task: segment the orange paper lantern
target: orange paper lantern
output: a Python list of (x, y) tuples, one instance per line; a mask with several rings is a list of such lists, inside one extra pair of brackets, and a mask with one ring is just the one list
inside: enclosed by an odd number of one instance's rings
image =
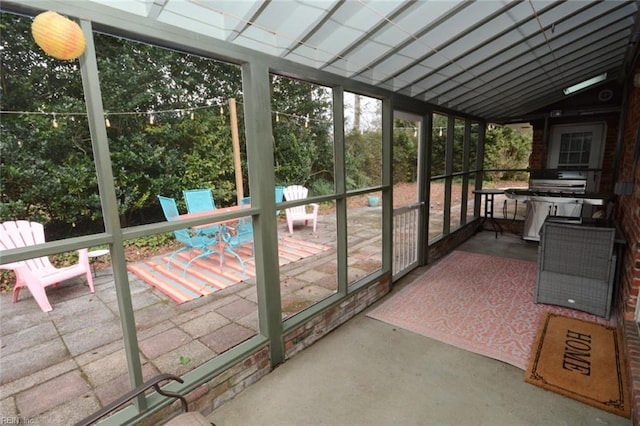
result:
[(86, 46), (84, 35), (78, 24), (63, 16), (53, 11), (47, 11), (36, 16), (32, 24), (32, 34), (35, 41), (42, 49), (46, 53), (55, 58), (63, 60), (68, 60), (75, 59), (82, 55)]

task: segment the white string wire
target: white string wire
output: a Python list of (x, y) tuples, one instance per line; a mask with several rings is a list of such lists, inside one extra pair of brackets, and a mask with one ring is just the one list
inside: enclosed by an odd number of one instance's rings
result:
[[(212, 108), (220, 108), (222, 113), (223, 105), (207, 105), (201, 106), (175, 109), (140, 111), (135, 111), (125, 112), (121, 111), (117, 112), (104, 112), (105, 118), (116, 116), (136, 115), (141, 116), (152, 116), (160, 114), (172, 113), (183, 114), (189, 114), (197, 110)], [(0, 114), (25, 115), (55, 116), (58, 117), (87, 116), (87, 113), (77, 112), (59, 112), (37, 111), (22, 111), (0, 110)], [(326, 120), (314, 118), (306, 115), (305, 116), (288, 113), (281, 111), (271, 111), (277, 117), (287, 117), (305, 123), (324, 123), (331, 124), (332, 120)], [(237, 102), (237, 104), (242, 105), (242, 102)], [(280, 118), (275, 121), (279, 122)]]

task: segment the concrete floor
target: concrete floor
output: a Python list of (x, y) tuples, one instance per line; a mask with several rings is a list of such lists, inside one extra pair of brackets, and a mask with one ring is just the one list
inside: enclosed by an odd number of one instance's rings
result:
[[(510, 365), (439, 342), (367, 317), (364, 312), (276, 369), (270, 374), (212, 413), (208, 418), (218, 426), (285, 425), (590, 425), (630, 425), (631, 421), (523, 382), (524, 371)], [(536, 260), (537, 244), (525, 242), (513, 234), (504, 234), (495, 239), (492, 232), (481, 232), (459, 249)], [(414, 279), (427, 268), (421, 268), (402, 279), (394, 288), (394, 292)]]

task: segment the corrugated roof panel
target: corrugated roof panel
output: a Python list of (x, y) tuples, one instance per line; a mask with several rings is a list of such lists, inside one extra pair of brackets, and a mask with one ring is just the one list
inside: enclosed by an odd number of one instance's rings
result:
[[(212, 10), (230, 17), (246, 22), (250, 20), (253, 15), (261, 6), (260, 2), (252, 1), (217, 0), (186, 0), (189, 2), (193, 3), (207, 9)], [(168, 0), (168, 3), (185, 3), (185, 0)]]
[(434, 70), (424, 65), (416, 64), (418, 65), (413, 66), (404, 72), (396, 76), (396, 78), (405, 81), (405, 85), (418, 79), (423, 75), (427, 73), (432, 73)]
[[(459, 67), (453, 66), (446, 67), (439, 70), (440, 75), (450, 75), (453, 80), (465, 85), (469, 81), (478, 81), (491, 88), (491, 82), (498, 75), (508, 74), (523, 65), (532, 61), (536, 58), (527, 54), (523, 48), (523, 55), (505, 63), (505, 57), (495, 57), (490, 59), (486, 62), (480, 63), (477, 67), (473, 67), (465, 72), (461, 72)], [(442, 78), (430, 75), (428, 78), (414, 82), (414, 84), (420, 84), (428, 87), (432, 90), (436, 89), (441, 90), (440, 85), (444, 84)], [(456, 90), (456, 96), (465, 94), (467, 88), (463, 87), (459, 89), (449, 89)], [(451, 84), (446, 87), (451, 87)]]
[[(429, 96), (437, 98), (447, 102), (453, 99), (457, 99), (456, 97), (450, 96), (451, 90), (456, 89), (465, 91), (465, 93), (475, 92), (482, 83), (478, 81), (474, 80), (470, 80), (466, 82), (461, 82), (453, 80), (447, 80), (441, 85), (437, 89), (433, 89), (428, 86), (423, 86), (417, 85), (414, 87), (426, 87), (428, 91)], [(421, 93), (419, 92), (414, 95), (418, 95)]]
[(342, 26), (338, 23), (330, 20), (325, 22), (323, 26), (316, 32), (312, 35), (306, 43), (314, 47), (328, 51), (334, 52), (336, 55), (351, 43), (359, 38), (363, 33), (360, 31), (347, 27)]
[[(392, 15), (396, 11), (404, 8), (409, 5), (416, 2), (412, 0), (383, 0), (385, 1), (377, 0), (360, 0), (356, 2), (351, 1), (346, 3), (360, 3), (362, 7), (367, 9), (378, 16), (382, 17)], [(422, 3), (426, 3), (432, 0), (421, 0)]]
[(322, 17), (326, 11), (317, 7), (311, 7), (300, 3), (286, 1), (288, 2), (274, 2), (255, 18), (255, 25), (270, 29), (279, 35), (278, 39), (281, 43), (279, 47), (288, 47), (299, 39), (309, 28), (314, 26)]
[(384, 55), (387, 51), (388, 47), (375, 42), (370, 41), (359, 46), (350, 52), (346, 58), (337, 59), (336, 62), (344, 63), (346, 68), (352, 73), (355, 73), (365, 68), (371, 61), (376, 59), (372, 55)]
[[(488, 42), (491, 38), (495, 36), (495, 32), (490, 32), (484, 25), (482, 28), (465, 35), (446, 46), (446, 58), (439, 61), (442, 64), (446, 64), (478, 48), (485, 49), (483, 43)], [(462, 64), (458, 63), (459, 69), (464, 69)], [(437, 55), (433, 59), (438, 62)], [(435, 67), (440, 66), (436, 61)]]
[(413, 59), (418, 62), (425, 54), (435, 53), (432, 47), (421, 41), (413, 41), (405, 46), (401, 49), (396, 52), (399, 54)]
[[(349, 27), (358, 30), (362, 32), (366, 32), (370, 29), (372, 25), (382, 20), (386, 14), (377, 13), (369, 7), (364, 7), (356, 2), (345, 2), (331, 17), (330, 19), (340, 25)], [(390, 2), (383, 2), (383, 4), (389, 5), (393, 4)]]
[[(519, 91), (515, 96), (508, 96), (505, 92), (504, 101), (499, 105), (492, 105), (491, 100), (485, 97), (480, 99), (477, 103), (471, 106), (464, 106), (471, 111), (480, 111), (490, 107), (496, 116), (508, 116), (512, 114), (519, 114), (531, 112), (534, 104), (536, 109), (550, 102), (556, 102), (566, 98), (562, 91), (563, 86), (550, 85), (548, 81), (538, 81), (530, 85), (526, 86), (526, 91)], [(595, 70), (595, 74), (603, 73), (607, 69), (606, 67), (600, 70)], [(611, 77), (616, 79), (616, 74)]]
[[(528, 50), (532, 40), (529, 39), (541, 30), (534, 19), (522, 23), (515, 29), (498, 37), (485, 45), (471, 51), (460, 57), (456, 60), (462, 68), (469, 68), (486, 62), (487, 58), (498, 56), (506, 57), (514, 55), (518, 55)], [(543, 40), (542, 35), (539, 39)]]
[(206, 11), (200, 14), (206, 16), (204, 21), (191, 19), (188, 14), (181, 10), (179, 12), (165, 9), (159, 15), (157, 19), (159, 21), (173, 26), (180, 27), (188, 26), (193, 31), (211, 37), (225, 40), (229, 35), (233, 26), (229, 26), (229, 28), (225, 28), (225, 17), (212, 11)]
[[(497, 32), (503, 31), (513, 25), (512, 18), (505, 15), (498, 15), (484, 24), (467, 33), (463, 33), (459, 34), (457, 39), (445, 46), (439, 47), (434, 52), (423, 48), (429, 38), (430, 33), (428, 33), (417, 42), (401, 50), (400, 53), (406, 54), (410, 57), (410, 49), (423, 52), (421, 57), (425, 59), (415, 64), (429, 67), (431, 70), (439, 70), (446, 66), (450, 66), (458, 70), (456, 72), (462, 72), (465, 68), (454, 61), (458, 57), (473, 50), (476, 46), (481, 46), (483, 42), (495, 36)], [(411, 70), (404, 70), (398, 75), (403, 76), (416, 75)], [(446, 72), (451, 76), (454, 72)]]
[[(521, 114), (562, 98), (562, 87), (590, 77), (592, 73), (608, 68), (612, 78), (621, 73), (640, 3), (632, 0), (535, 0), (513, 1), (367, 0), (270, 0), (132, 0), (126, 1), (90, 0), (104, 8), (113, 8), (131, 23), (145, 16), (148, 23), (156, 19), (160, 22), (242, 46), (345, 77), (487, 118), (514, 113)], [(97, 12), (91, 19), (100, 22), (102, 16)], [(106, 23), (113, 27), (113, 18), (108, 18)], [(12, 0), (27, 4), (29, 0)]]
[[(398, 91), (398, 84), (395, 78), (390, 80), (386, 80), (385, 82), (381, 83), (380, 83), (378, 87), (394, 92)], [(398, 83), (404, 85), (405, 83), (403, 82)]]
[(583, 1), (553, 1), (551, 2), (541, 1), (533, 3), (535, 19), (541, 29), (546, 29), (551, 34), (562, 27), (562, 23), (569, 17), (586, 8), (593, 6), (593, 1), (589, 0)]
[(390, 47), (395, 47), (400, 44), (404, 42), (409, 38), (409, 34), (404, 30), (401, 27), (388, 23), (385, 28), (376, 33), (372, 35), (371, 39), (376, 42)]
[[(163, 9), (169, 16), (170, 11), (182, 17), (179, 27), (192, 29), (187, 20), (191, 20), (196, 29), (200, 32), (206, 34), (206, 32), (201, 30), (202, 24), (209, 25), (212, 29), (210, 36), (223, 40), (231, 41), (237, 37), (242, 29), (247, 25), (247, 21), (256, 9), (257, 5), (253, 4), (244, 4), (242, 9), (234, 8), (234, 2), (224, 1), (196, 0), (184, 1), (173, 1), (169, 0)], [(171, 23), (163, 11), (158, 18), (164, 22)]]
[[(527, 81), (530, 81), (538, 75), (542, 78), (548, 78), (551, 71), (561, 73), (564, 71), (576, 66), (585, 67), (585, 61), (589, 56), (590, 50), (581, 50), (572, 45), (568, 45), (557, 55), (549, 55), (542, 56), (535, 62), (531, 62), (519, 68), (517, 73), (504, 73), (499, 77), (494, 80), (494, 84), (506, 85), (515, 83), (522, 84)], [(604, 51), (608, 53), (603, 53), (602, 49), (597, 50), (595, 58), (607, 58), (611, 49), (609, 40), (603, 40), (598, 43), (609, 46)], [(560, 84), (566, 85), (570, 85), (572, 81), (561, 81)]]
[[(555, 55), (565, 59), (578, 60), (589, 52), (581, 50), (581, 46), (590, 49), (598, 49), (605, 48), (605, 44), (610, 43), (611, 40), (607, 38), (601, 38), (597, 35), (593, 35), (584, 39), (578, 38), (568, 45), (557, 51), (552, 55), (545, 44), (541, 44), (536, 48), (524, 55), (514, 57), (508, 63), (504, 63), (504, 57), (495, 57), (470, 69), (470, 74), (464, 79), (471, 79), (471, 74), (480, 75), (482, 79), (490, 83), (490, 85), (503, 84), (498, 78), (505, 75), (505, 79), (517, 73), (526, 75), (526, 78), (530, 78), (534, 74), (545, 71), (547, 66), (558, 67), (566, 61), (558, 62)], [(459, 89), (454, 89), (450, 95), (454, 97), (458, 97), (462, 100), (473, 95), (468, 93), (464, 93), (464, 88)], [(429, 82), (436, 84), (436, 82), (429, 78)]]
[[(559, 70), (552, 70), (543, 75), (539, 75), (527, 79), (526, 76), (520, 76), (502, 88), (502, 93), (505, 97), (510, 96), (515, 98), (520, 97), (529, 97), (536, 98), (545, 93), (551, 96), (556, 96), (563, 97), (562, 89), (568, 86), (563, 82), (565, 78), (573, 79), (578, 76), (582, 76), (578, 79), (583, 81), (586, 68), (579, 68), (579, 67), (560, 75)], [(468, 102), (460, 103), (460, 105), (470, 109), (486, 108), (488, 97), (484, 95), (472, 99)], [(605, 61), (599, 67), (591, 68), (587, 72), (586, 76), (592, 77), (608, 70), (616, 61), (610, 62)]]
[(375, 66), (376, 69), (380, 70), (383, 76), (380, 81), (390, 77), (395, 73), (397, 69), (402, 67), (413, 63), (415, 61), (413, 59), (399, 54), (395, 54), (390, 57)]
[(310, 59), (314, 61), (314, 67), (318, 68), (322, 66), (334, 57), (334, 53), (325, 51), (308, 45), (301, 45), (285, 57), (288, 59), (292, 59), (293, 55), (298, 55)]
[[(320, 62), (314, 58), (306, 55), (300, 55), (295, 51), (287, 55), (287, 59), (299, 64), (300, 64), (315, 68), (318, 68)], [(341, 75), (340, 73), (336, 72), (337, 75)]]
[(504, 12), (504, 16), (509, 18), (513, 26), (520, 26), (530, 21), (534, 15), (534, 11), (531, 6), (530, 2), (511, 2), (514, 3), (512, 7)]
[[(524, 68), (517, 73), (510, 73), (504, 74), (494, 79), (488, 84), (474, 92), (469, 92), (462, 88), (457, 88), (446, 91), (442, 96), (443, 99), (455, 99), (458, 106), (469, 108), (475, 105), (491, 95), (496, 96), (505, 95), (511, 92), (524, 96), (527, 88), (540, 84), (551, 85), (555, 87), (564, 87), (562, 76), (559, 69), (553, 67), (553, 72), (547, 72), (543, 67), (535, 66), (531, 63), (527, 68)], [(533, 91), (539, 91), (538, 86)]]
[[(534, 34), (538, 29), (536, 24), (526, 24), (517, 28), (517, 38), (514, 33), (514, 16), (505, 13), (498, 16), (472, 31), (464, 34), (457, 40), (446, 46), (447, 56), (455, 60), (459, 63), (461, 68), (465, 67), (464, 63), (459, 61), (468, 55), (475, 52), (483, 58), (494, 53), (510, 46), (514, 43), (522, 39), (522, 36)], [(521, 12), (517, 15), (526, 15)]]
[(363, 82), (369, 84), (373, 81), (378, 81), (385, 77), (381, 74), (378, 71), (369, 69), (364, 72), (354, 77), (351, 77), (352, 79)]
[[(419, 1), (414, 3), (412, 7), (394, 19), (392, 24), (396, 29), (401, 29), (405, 36), (419, 32), (456, 10), (465, 9), (472, 2), (461, 2), (429, 0), (430, 1)], [(403, 40), (396, 40), (394, 44), (396, 45)], [(372, 2), (373, 5), (377, 5), (379, 2)]]
[(244, 32), (233, 40), (235, 44), (273, 56), (278, 56), (285, 50), (282, 48), (273, 47), (278, 44), (275, 41), (276, 36), (257, 29), (251, 29)]
[(341, 77), (349, 77), (352, 73), (348, 71), (345, 67), (343, 67), (344, 63), (334, 63), (332, 64), (327, 66), (322, 70), (332, 73)]
[(558, 50), (569, 43), (573, 44), (575, 47), (580, 45), (584, 46), (605, 38), (615, 35), (619, 38), (629, 38), (631, 34), (628, 23), (630, 21), (624, 19), (611, 22), (607, 20), (603, 22), (601, 27), (596, 28), (594, 25), (589, 28), (576, 28), (576, 30), (571, 33), (571, 37), (556, 38), (550, 41), (550, 45), (554, 50)]
[(587, 61), (591, 59), (597, 62), (599, 58), (604, 58), (612, 55), (620, 60), (621, 55), (623, 55), (627, 44), (627, 40), (618, 38), (615, 34), (611, 36), (597, 41), (592, 44), (576, 49), (572, 51), (567, 47), (566, 54), (557, 59), (557, 63), (561, 69), (569, 69), (578, 65), (582, 67), (585, 66)]
[[(544, 10), (550, 5), (542, 2), (543, 7), (540, 9), (536, 9), (537, 14), (540, 25), (544, 28), (549, 28), (549, 35), (556, 31), (562, 32), (564, 27), (574, 27), (576, 22), (585, 22), (590, 18), (596, 16), (598, 10), (610, 10), (612, 5), (601, 4), (606, 2), (587, 0), (580, 1), (552, 2), (555, 7), (546, 11)], [(571, 16), (580, 16), (579, 21), (571, 20)], [(610, 3), (617, 3), (615, 1)]]
[(426, 45), (436, 49), (442, 44), (447, 44), (450, 40), (458, 37), (479, 22), (485, 19), (503, 7), (503, 3), (498, 1), (492, 1), (490, 2), (482, 2), (472, 3), (462, 11), (451, 16), (445, 21), (433, 28), (428, 32), (420, 35), (419, 40)]
[(124, 12), (130, 13), (141, 16), (147, 16), (155, 0), (138, 0), (124, 1), (102, 0), (91, 0), (95, 3), (103, 4), (104, 5), (115, 8)]
[[(593, 8), (577, 15), (555, 26), (553, 31), (547, 33), (551, 46), (554, 46), (557, 40), (561, 40), (566, 37), (579, 38), (596, 30), (603, 30), (607, 32), (619, 30), (629, 31), (629, 26), (622, 28), (617, 22), (621, 20), (624, 22), (625, 18), (629, 16), (629, 12), (633, 11), (633, 8), (626, 8), (622, 7), (614, 10), (610, 13), (600, 18), (596, 21), (591, 22), (587, 25), (583, 24), (585, 19), (593, 15)], [(608, 28), (612, 25), (616, 25), (616, 29)]]

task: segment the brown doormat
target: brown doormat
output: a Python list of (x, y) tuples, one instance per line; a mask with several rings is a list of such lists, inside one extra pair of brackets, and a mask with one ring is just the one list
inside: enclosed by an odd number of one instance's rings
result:
[(624, 417), (630, 418), (630, 403), (627, 382), (627, 375), (621, 335), (617, 328), (559, 315), (547, 313), (541, 323), (525, 376), (525, 381), (530, 383)]

